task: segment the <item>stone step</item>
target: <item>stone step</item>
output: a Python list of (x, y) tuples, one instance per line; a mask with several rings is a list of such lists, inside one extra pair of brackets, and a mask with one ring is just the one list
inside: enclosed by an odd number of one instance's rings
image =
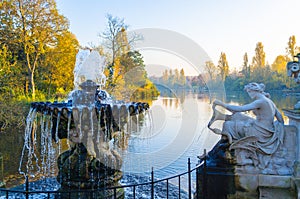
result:
[(259, 187), (259, 199), (295, 199), (297, 198), (294, 191), (290, 189), (271, 188), (269, 187)]

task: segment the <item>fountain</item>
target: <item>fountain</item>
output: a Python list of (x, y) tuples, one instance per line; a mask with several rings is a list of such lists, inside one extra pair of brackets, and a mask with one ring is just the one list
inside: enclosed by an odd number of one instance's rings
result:
[[(124, 139), (124, 131), (126, 131), (126, 123), (130, 120), (136, 120), (137, 114), (143, 114), (150, 106), (146, 103), (136, 102), (126, 103), (113, 101), (107, 92), (101, 89), (104, 87), (106, 78), (103, 73), (106, 60), (95, 51), (85, 50), (80, 50), (76, 57), (76, 62), (74, 72), (74, 90), (69, 94), (69, 98), (67, 102), (33, 102), (26, 121), (25, 140), (20, 163), (19, 172), (25, 176), (30, 177), (35, 177), (40, 174), (44, 178), (48, 178), (55, 175), (60, 185), (56, 198), (115, 198), (124, 198), (124, 189), (117, 189), (116, 193), (105, 188), (119, 185), (119, 181), (122, 176), (121, 168), (122, 164), (122, 159), (115, 146)], [(76, 190), (91, 190), (99, 190), (92, 194), (85, 192), (76, 192)], [(62, 152), (64, 146), (62, 140), (66, 140), (67, 150)], [(55, 154), (59, 154), (58, 159)], [(67, 194), (66, 191), (72, 191)], [(36, 153), (40, 150), (40, 154)], [(57, 165), (58, 173), (56, 170)]]

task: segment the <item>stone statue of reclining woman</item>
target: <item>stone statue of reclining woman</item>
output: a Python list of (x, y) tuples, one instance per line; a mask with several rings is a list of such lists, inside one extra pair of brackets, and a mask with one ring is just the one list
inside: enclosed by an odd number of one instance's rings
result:
[[(264, 92), (265, 86), (264, 84), (250, 83), (244, 87), (244, 89), (254, 101), (246, 105), (239, 106), (227, 104), (219, 100), (215, 100), (213, 103), (213, 107), (214, 113), (207, 127), (217, 134), (221, 134), (223, 141), (228, 141), (230, 145), (230, 149), (237, 149), (244, 152), (237, 156), (237, 162), (241, 164), (253, 164), (262, 169), (266, 167), (273, 153), (277, 150), (283, 139), (283, 126), (284, 122), (281, 114), (273, 102), (270, 98), (269, 94)], [(212, 124), (217, 120), (224, 120), (223, 126), (222, 130), (216, 128), (212, 128)], [(227, 115), (223, 114), (216, 109), (216, 106), (220, 106), (231, 112), (231, 115)], [(249, 117), (241, 112), (252, 111), (256, 118)], [(273, 121), (275, 117), (278, 121)]]

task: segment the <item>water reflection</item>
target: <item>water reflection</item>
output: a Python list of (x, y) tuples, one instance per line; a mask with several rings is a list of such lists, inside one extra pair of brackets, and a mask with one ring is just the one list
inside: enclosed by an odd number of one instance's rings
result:
[[(291, 94), (279, 92), (272, 92), (270, 93), (272, 101), (274, 102), (279, 109), (292, 109), (295, 103), (299, 100), (297, 96)], [(227, 100), (226, 98), (227, 103), (231, 103), (244, 104), (249, 103), (252, 101), (248, 95), (243, 92), (230, 92), (225, 94), (227, 94)]]

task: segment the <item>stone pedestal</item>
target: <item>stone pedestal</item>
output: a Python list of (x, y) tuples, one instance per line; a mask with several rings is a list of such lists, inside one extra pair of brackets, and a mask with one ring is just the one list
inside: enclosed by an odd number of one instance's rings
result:
[(300, 110), (283, 110), (285, 115), (289, 118), (289, 125), (292, 125), (296, 127), (297, 129), (297, 136), (296, 134), (297, 139), (296, 146), (296, 157), (294, 165), (294, 175), (297, 179), (298, 178), (300, 177)]
[[(197, 188), (197, 195), (202, 196), (206, 194), (208, 199), (225, 198), (231, 199), (240, 198), (254, 199), (261, 198), (281, 198), (290, 199), (295, 198), (295, 195), (299, 195), (300, 185), (298, 176), (299, 151), (298, 144), (300, 134), (297, 128), (293, 125), (286, 125), (283, 127), (284, 133), (283, 140), (275, 153), (273, 153), (266, 168), (259, 168), (251, 164), (240, 164), (236, 157), (236, 153), (240, 153), (235, 150), (229, 150), (229, 144), (221, 140), (213, 148), (206, 157), (206, 168), (199, 168), (197, 175), (197, 181), (199, 188)], [(201, 192), (202, 190), (206, 190), (206, 192)], [(297, 164), (294, 160), (298, 160)], [(294, 167), (298, 170), (294, 171)], [(230, 168), (230, 172), (228, 172), (228, 168)], [(215, 196), (214, 194), (218, 192)]]

